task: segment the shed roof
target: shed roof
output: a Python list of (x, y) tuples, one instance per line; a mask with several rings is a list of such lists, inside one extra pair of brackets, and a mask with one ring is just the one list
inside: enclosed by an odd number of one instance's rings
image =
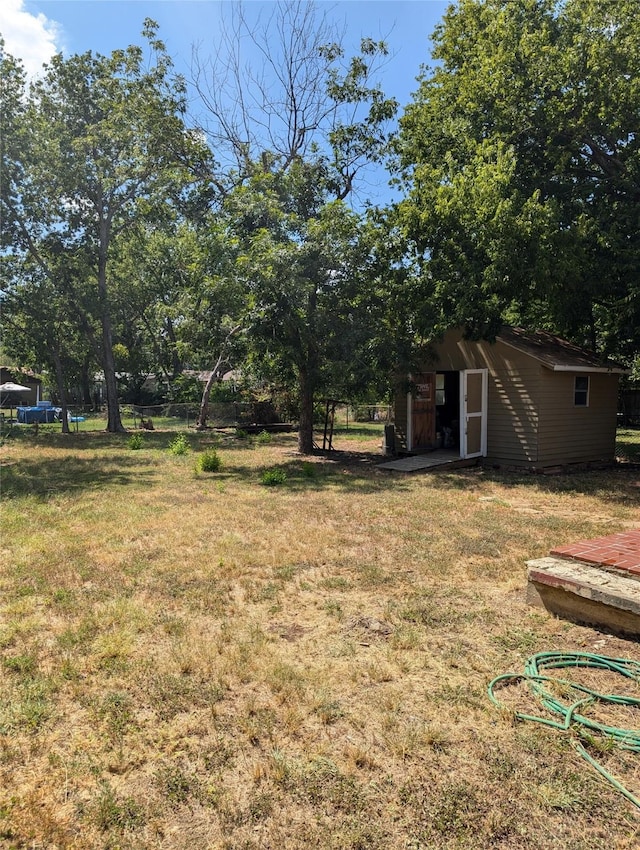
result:
[(554, 371), (608, 372), (619, 374), (624, 374), (628, 371), (622, 366), (612, 361), (604, 361), (595, 354), (579, 347), (559, 337), (544, 331), (529, 332), (519, 328), (505, 326), (496, 337), (501, 342), (518, 350), (537, 360), (544, 366)]

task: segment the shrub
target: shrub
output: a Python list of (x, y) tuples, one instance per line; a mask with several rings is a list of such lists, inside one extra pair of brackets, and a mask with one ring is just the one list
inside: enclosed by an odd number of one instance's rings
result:
[(141, 450), (144, 446), (144, 439), (142, 434), (137, 433), (131, 435), (128, 440), (127, 444), (129, 449), (134, 450)]
[(269, 470), (265, 470), (261, 475), (260, 480), (263, 485), (268, 486), (277, 486), (285, 483), (287, 477), (285, 472), (280, 469), (271, 469)]
[(198, 469), (202, 472), (207, 472), (211, 473), (218, 472), (221, 468), (222, 462), (220, 457), (215, 449), (211, 449), (204, 452), (198, 459)]
[(272, 439), (272, 435), (268, 432), (263, 430), (257, 436), (255, 441), (259, 444), (267, 444), (271, 443)]
[(190, 446), (186, 437), (182, 433), (173, 439), (169, 444), (168, 448), (171, 453), (175, 455), (182, 455), (187, 454), (190, 450)]
[(302, 472), (303, 476), (307, 478), (311, 478), (315, 476), (316, 472), (316, 464), (306, 461), (302, 465)]

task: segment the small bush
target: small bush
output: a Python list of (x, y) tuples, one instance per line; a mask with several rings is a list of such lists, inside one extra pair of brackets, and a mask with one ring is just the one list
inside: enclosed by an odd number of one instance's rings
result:
[(263, 430), (257, 435), (256, 439), (256, 443), (261, 444), (268, 444), (272, 442), (272, 435), (268, 432)]
[(266, 486), (277, 486), (285, 483), (287, 477), (285, 472), (280, 469), (269, 469), (271, 470), (266, 470), (261, 474), (260, 479), (261, 483)]
[(247, 439), (248, 435), (248, 432), (242, 429), (238, 428), (237, 430), (236, 428), (236, 435), (235, 435), (237, 439), (242, 440)]
[(220, 457), (215, 449), (204, 451), (204, 453), (198, 458), (197, 464), (199, 471), (203, 472), (214, 473), (219, 471), (223, 465)]
[(171, 453), (178, 456), (187, 454), (190, 450), (190, 445), (186, 437), (182, 433), (173, 439), (169, 444), (168, 448)]
[(141, 450), (144, 446), (144, 439), (142, 434), (137, 433), (131, 435), (128, 440), (127, 445), (129, 449), (134, 450)]

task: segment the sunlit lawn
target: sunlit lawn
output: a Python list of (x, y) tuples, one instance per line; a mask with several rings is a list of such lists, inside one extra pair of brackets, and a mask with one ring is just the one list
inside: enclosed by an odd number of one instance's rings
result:
[[(576, 754), (566, 736), (513, 721), (487, 701), (487, 682), (502, 671), (520, 670), (528, 655), (545, 650), (590, 651), (640, 659), (637, 643), (559, 620), (525, 604), (526, 560), (545, 555), (552, 546), (637, 526), (640, 477), (633, 467), (555, 477), (515, 476), (474, 469), (409, 477), (376, 469), (383, 427), (358, 423), (336, 433), (337, 453), (302, 459), (295, 451), (295, 434), (239, 438), (233, 433), (186, 434), (189, 452), (171, 453), (174, 432), (145, 432), (135, 451), (129, 435), (21, 431), (2, 446), (2, 556), (0, 562), (0, 846), (11, 848), (331, 848), (338, 850), (421, 848), (632, 849), (640, 844), (638, 813)], [(640, 787), (634, 758), (610, 762), (630, 786)], [(196, 459), (215, 448), (223, 464), (215, 475), (199, 472)]]

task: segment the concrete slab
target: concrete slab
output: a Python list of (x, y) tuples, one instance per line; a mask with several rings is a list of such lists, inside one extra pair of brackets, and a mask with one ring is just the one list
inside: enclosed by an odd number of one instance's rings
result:
[(585, 623), (636, 636), (640, 636), (640, 580), (634, 575), (585, 563), (553, 557), (548, 557), (527, 562), (528, 576), (527, 601), (531, 604), (543, 607), (551, 612), (576, 622)]

